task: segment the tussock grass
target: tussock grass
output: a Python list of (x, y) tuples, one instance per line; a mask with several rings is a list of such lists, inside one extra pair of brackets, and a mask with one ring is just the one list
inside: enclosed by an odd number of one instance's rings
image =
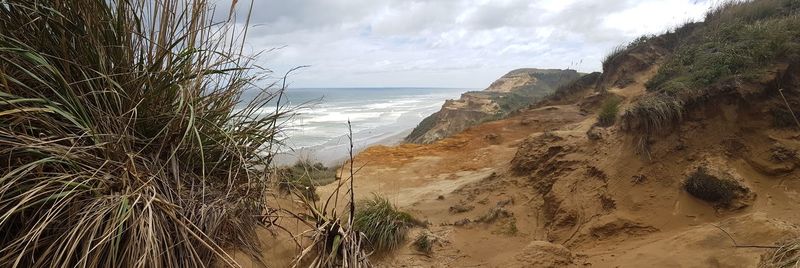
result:
[(353, 226), (357, 230), (364, 233), (371, 246), (378, 252), (384, 252), (394, 250), (405, 240), (407, 231), (411, 227), (418, 223), (410, 214), (400, 211), (384, 197), (374, 195), (372, 198), (360, 201), (357, 206)]
[(620, 56), (627, 52), (627, 45), (618, 45), (614, 47), (607, 54), (602, 61), (602, 64), (604, 72), (607, 72), (613, 66), (611, 66), (615, 59)]
[(667, 95), (656, 94), (654, 95), (647, 95), (641, 98), (625, 111), (621, 118), (624, 129), (647, 136), (665, 131), (673, 127), (683, 119), (683, 102), (677, 98)]
[[(20, 1), (0, 0), (0, 177), (0, 267), (206, 267), (215, 262), (236, 266), (222, 248), (239, 248), (256, 257), (259, 246), (254, 230), (266, 206), (263, 197), (266, 185), (259, 167), (270, 166), (271, 144), (279, 130), (275, 123), (281, 112), (263, 115), (259, 111), (277, 111), (269, 101), (278, 96), (274, 92), (254, 86), (266, 72), (253, 67), (252, 59), (241, 54), (241, 44), (247, 29), (234, 24), (235, 18), (212, 21), (212, 9), (203, 1), (164, 0), (144, 1)], [(248, 87), (260, 93), (251, 102), (243, 103), (240, 98)]]
[(601, 107), (601, 109), (598, 115), (598, 124), (601, 126), (610, 126), (614, 124), (616, 120), (617, 115), (619, 112), (619, 107), (622, 101), (621, 97), (615, 96), (611, 96), (605, 100)]
[(686, 180), (683, 185), (685, 190), (692, 195), (705, 201), (726, 205), (730, 204), (737, 196), (739, 192), (744, 190), (738, 184), (728, 179), (720, 178), (710, 175), (706, 169), (701, 167), (691, 174)]

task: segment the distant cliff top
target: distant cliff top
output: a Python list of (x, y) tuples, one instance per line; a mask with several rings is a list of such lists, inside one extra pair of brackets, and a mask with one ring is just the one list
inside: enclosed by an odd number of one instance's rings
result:
[(491, 84), (485, 91), (498, 92), (511, 92), (523, 87), (528, 87), (536, 84), (540, 79), (550, 84), (563, 83), (559, 80), (567, 79), (571, 79), (578, 74), (576, 70), (545, 69), (529, 68), (522, 68), (520, 69), (512, 70)]
[(466, 92), (457, 100), (449, 100), (443, 105), (441, 110), (424, 119), (406, 138), (406, 142), (415, 143), (431, 143), (443, 138), (451, 136), (479, 123), (503, 118), (507, 115), (523, 107), (527, 107), (538, 100), (554, 92), (559, 86), (571, 83), (580, 77), (579, 73), (574, 70), (524, 68), (514, 70), (501, 77), (483, 91), (471, 92)]

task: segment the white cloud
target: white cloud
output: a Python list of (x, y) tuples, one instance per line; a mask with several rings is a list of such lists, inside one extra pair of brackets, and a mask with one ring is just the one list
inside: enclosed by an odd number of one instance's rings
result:
[(253, 26), (248, 44), (253, 51), (283, 46), (287, 47), (262, 56), (260, 64), (281, 73), (297, 65), (313, 65), (292, 77), (294, 87), (395, 86), (448, 86), (478, 88), (484, 87), (509, 70), (522, 67), (563, 68), (572, 67), (584, 72), (600, 70), (600, 59), (613, 47), (646, 33), (660, 33), (689, 19), (700, 19), (710, 3), (678, 0), (619, 1), (615, 0), (547, 0), (537, 1), (515, 0), (278, 0), (256, 0), (253, 13)]

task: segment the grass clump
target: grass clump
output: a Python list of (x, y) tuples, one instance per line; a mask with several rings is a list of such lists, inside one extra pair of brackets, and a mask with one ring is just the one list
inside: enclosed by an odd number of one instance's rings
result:
[(428, 234), (423, 232), (418, 235), (415, 239), (413, 243), (415, 250), (424, 254), (428, 255), (432, 254), (433, 250), (433, 245), (435, 241), (435, 240), (431, 238)]
[(688, 177), (683, 186), (686, 191), (692, 195), (700, 199), (705, 201), (723, 205), (730, 205), (734, 199), (739, 196), (739, 192), (743, 191), (742, 187), (731, 179), (721, 178), (710, 174), (706, 168), (700, 167)]
[(336, 174), (337, 168), (333, 167), (326, 167), (321, 163), (314, 163), (308, 160), (301, 160), (296, 162), (293, 166), (280, 169), (276, 172), (278, 181), (278, 188), (281, 193), (286, 194), (296, 192), (300, 194), (304, 197), (312, 201), (318, 201), (319, 197), (316, 192), (316, 187), (329, 184), (336, 180)]
[(654, 95), (647, 95), (636, 102), (624, 112), (621, 118), (624, 129), (646, 136), (664, 131), (674, 126), (683, 119), (683, 102), (677, 98), (668, 95), (656, 94)]
[(620, 97), (615, 96), (611, 96), (605, 100), (601, 107), (600, 113), (598, 115), (598, 124), (601, 126), (610, 126), (614, 124), (616, 120), (617, 115), (619, 112), (619, 107), (622, 101)]
[[(259, 113), (276, 109), (267, 103), (278, 95), (273, 91), (253, 86), (263, 75), (241, 51), (242, 37), (247, 28), (232, 18), (212, 21), (212, 8), (203, 1), (159, 0), (138, 2), (105, 0), (52, 1), (0, 1), (0, 164), (0, 267), (206, 267), (215, 263), (237, 266), (223, 248), (239, 248), (255, 257), (260, 246), (254, 231), (265, 211), (263, 171), (258, 167), (269, 166), (272, 154), (269, 148), (278, 130), (275, 122), (281, 113)], [(241, 97), (247, 89), (257, 93), (251, 102), (243, 102)]]
[(363, 233), (373, 249), (379, 252), (385, 252), (393, 250), (405, 240), (408, 229), (418, 223), (410, 214), (400, 211), (385, 198), (375, 195), (372, 198), (360, 201), (357, 206), (353, 225), (354, 229)]

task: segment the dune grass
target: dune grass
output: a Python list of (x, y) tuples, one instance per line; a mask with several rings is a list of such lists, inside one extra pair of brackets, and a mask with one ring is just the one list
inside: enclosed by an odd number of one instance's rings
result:
[(281, 193), (286, 194), (294, 192), (300, 193), (303, 197), (313, 201), (318, 201), (319, 197), (316, 192), (316, 187), (329, 184), (336, 180), (336, 172), (338, 168), (334, 167), (327, 167), (320, 163), (314, 163), (309, 160), (300, 160), (290, 167), (279, 168), (276, 172), (278, 183), (278, 189)]
[(683, 109), (684, 105), (682, 101), (675, 97), (655, 94), (656, 95), (647, 95), (640, 99), (624, 112), (621, 118), (624, 129), (644, 135), (649, 135), (661, 133), (668, 130), (683, 119), (684, 113)]
[[(253, 67), (251, 58), (242, 55), (241, 46), (247, 23), (236, 25), (224, 6), (223, 18), (212, 22), (212, 8), (204, 1), (164, 0), (142, 1), (87, 0), (71, 1), (1, 1), (0, 6), (0, 189), (0, 267), (200, 267), (219, 263), (232, 266), (236, 264), (222, 248), (238, 248), (255, 256), (259, 246), (254, 231), (266, 206), (263, 199), (266, 183), (259, 167), (270, 166), (271, 144), (279, 130), (275, 123), (281, 111), (264, 116), (259, 111), (276, 111), (276, 107), (268, 102), (279, 95), (254, 85), (266, 72)], [(247, 88), (260, 92), (251, 102), (243, 103), (240, 98)]]
[(708, 12), (702, 26), (697, 28), (675, 51), (673, 55), (663, 64), (657, 73), (646, 85), (649, 91), (661, 91), (686, 97), (694, 97), (705, 94), (705, 88), (721, 81), (732, 79), (756, 79), (775, 63), (800, 60), (800, 15), (800, 3), (793, 0), (762, 0), (758, 1), (729, 1)]
[(612, 48), (606, 55), (603, 59), (602, 62), (603, 71), (606, 72), (614, 68), (614, 65), (618, 64), (617, 61), (619, 57), (638, 47), (644, 45), (651, 39), (655, 37), (651, 35), (644, 35), (635, 39), (629, 43), (625, 44), (618, 45)]
[(395, 249), (405, 240), (407, 231), (411, 227), (418, 223), (410, 214), (400, 211), (384, 197), (374, 195), (372, 198), (360, 201), (357, 205), (353, 226), (355, 230), (364, 233), (372, 248), (379, 252), (387, 252)]
[(614, 124), (619, 111), (619, 107), (622, 101), (621, 97), (615, 96), (609, 96), (604, 102), (601, 107), (600, 111), (598, 115), (598, 124), (601, 126), (610, 126)]

